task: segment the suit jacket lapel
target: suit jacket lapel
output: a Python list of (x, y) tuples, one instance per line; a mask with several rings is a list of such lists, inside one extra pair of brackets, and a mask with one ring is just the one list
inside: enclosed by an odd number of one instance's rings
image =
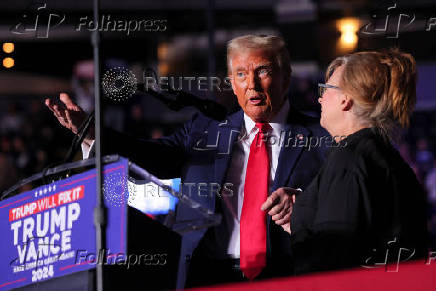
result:
[(216, 132), (212, 134), (218, 137), (217, 140), (217, 149), (215, 163), (215, 181), (221, 185), (222, 185), (225, 178), (230, 160), (231, 159), (233, 146), (239, 135), (241, 131), (243, 120), (243, 111), (241, 110), (228, 117), (225, 122), (221, 123), (215, 128)]
[[(312, 132), (305, 127), (297, 123), (290, 121), (290, 118), (288, 118), (288, 122), (285, 126), (285, 136), (280, 153), (277, 167), (272, 189), (275, 190), (279, 188), (290, 184), (290, 180), (297, 161), (306, 145)], [(293, 114), (291, 109), (289, 115)]]

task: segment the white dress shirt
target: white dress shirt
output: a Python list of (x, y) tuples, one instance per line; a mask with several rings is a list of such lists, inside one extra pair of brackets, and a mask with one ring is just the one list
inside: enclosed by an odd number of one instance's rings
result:
[[(227, 248), (227, 255), (234, 258), (240, 258), (240, 220), (244, 194), (244, 188), (246, 172), (250, 149), (251, 144), (255, 137), (258, 131), (253, 120), (244, 113), (244, 123), (238, 140), (233, 146), (232, 156), (224, 183), (231, 183), (233, 195), (222, 195), (222, 204), (224, 224), (228, 227), (228, 232), (230, 236)], [(289, 111), (289, 102), (287, 99), (285, 104), (269, 124), (272, 128), (268, 135), (270, 142), (267, 142), (270, 165), (269, 189), (270, 193), (274, 180), (281, 148), (279, 141), (280, 136), (284, 128)]]
[(82, 142), (81, 147), (82, 151), (82, 155), (83, 159), (88, 159), (90, 151), (94, 144), (94, 140), (93, 142), (92, 140), (91, 145), (87, 145), (86, 143)]

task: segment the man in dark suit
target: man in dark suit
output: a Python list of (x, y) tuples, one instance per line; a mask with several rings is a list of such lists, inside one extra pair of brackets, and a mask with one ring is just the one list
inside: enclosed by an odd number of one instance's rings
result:
[[(291, 70), (289, 56), (284, 42), (280, 37), (247, 35), (229, 41), (227, 55), (229, 76), (241, 109), (222, 121), (216, 121), (199, 114), (172, 135), (160, 139), (147, 141), (130, 138), (112, 131), (106, 131), (103, 145), (106, 153), (116, 153), (128, 157), (159, 178), (182, 177), (182, 192), (205, 207), (223, 214), (223, 222), (218, 226), (184, 235), (180, 259), (178, 287), (182, 287), (188, 274), (188, 286), (247, 280), (292, 274), (292, 256), (290, 248), (290, 235), (283, 229), (289, 229), (290, 207), (295, 193), (291, 188), (305, 188), (318, 172), (323, 159), (323, 143), (318, 141), (315, 147), (312, 141), (328, 134), (320, 128), (318, 120), (304, 115), (290, 107), (286, 93), (289, 87)], [(55, 114), (61, 124), (76, 133), (83, 118), (81, 109), (64, 93), (59, 97), (65, 106), (56, 105), (46, 99), (46, 104)], [(195, 219), (197, 214), (180, 204), (176, 216), (177, 221)], [(92, 136), (88, 136), (83, 144), (84, 152), (88, 151), (93, 142)]]

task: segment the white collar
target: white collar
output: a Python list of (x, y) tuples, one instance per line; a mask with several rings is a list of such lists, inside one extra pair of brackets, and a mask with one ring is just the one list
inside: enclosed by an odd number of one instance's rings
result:
[[(277, 136), (280, 136), (280, 134), (283, 129), (287, 119), (290, 107), (289, 101), (287, 97), (284, 103), (278, 113), (274, 116), (272, 120), (269, 124), (272, 128), (273, 130), (273, 134)], [(244, 124), (246, 132), (249, 135), (255, 128), (255, 124), (256, 124), (244, 111)]]

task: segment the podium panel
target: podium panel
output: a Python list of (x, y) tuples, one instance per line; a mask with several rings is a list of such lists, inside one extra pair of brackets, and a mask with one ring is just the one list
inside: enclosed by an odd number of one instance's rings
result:
[(117, 290), (121, 288), (162, 289), (170, 289), (175, 288), (181, 236), (134, 208), (128, 206), (128, 190), (127, 183), (129, 164), (127, 159), (121, 158), (116, 162), (104, 165), (104, 178), (103, 189), (107, 214), (106, 249), (96, 252), (94, 217), (94, 208), (96, 204), (96, 171), (93, 169), (50, 184), (39, 187), (0, 202), (0, 230), (2, 234), (0, 253), (0, 290), (7, 290), (20, 287), (25, 290), (95, 290), (95, 269), (97, 264), (104, 265), (106, 290)]

